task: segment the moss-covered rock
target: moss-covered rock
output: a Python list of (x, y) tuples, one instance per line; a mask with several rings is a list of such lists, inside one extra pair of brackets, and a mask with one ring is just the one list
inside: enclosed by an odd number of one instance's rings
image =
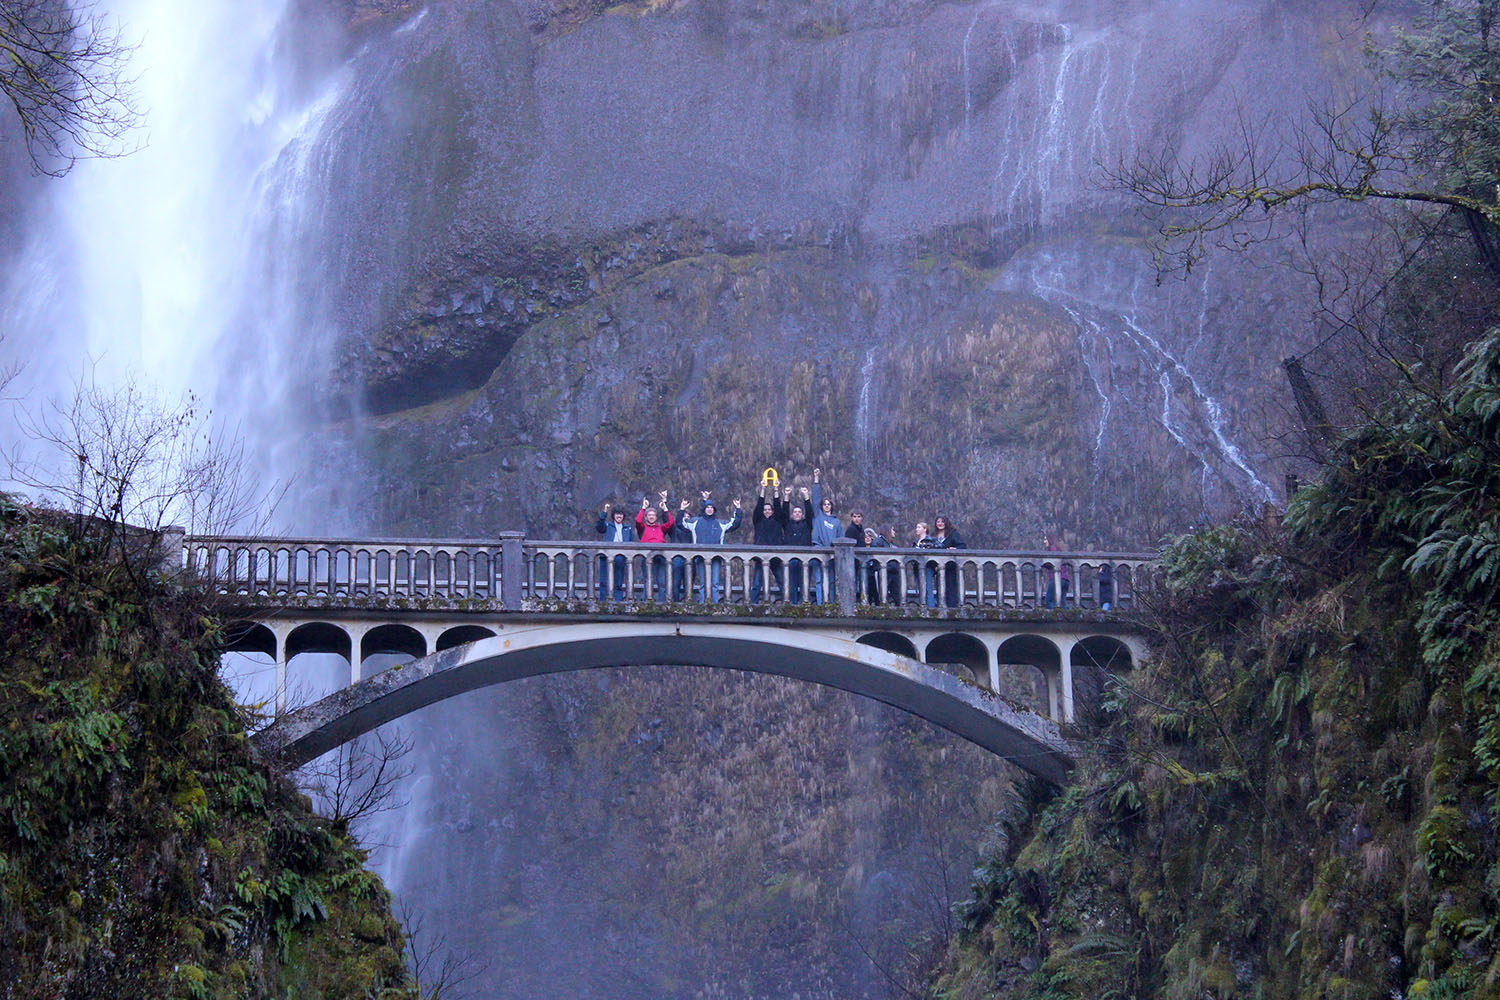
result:
[(218, 677), (219, 636), (208, 607), (195, 595), (175, 593), (140, 556), (125, 557), (86, 526), (0, 500), (0, 626), (5, 664), (0, 679), (0, 996), (11, 998), (183, 997), (394, 998), (411, 996), (402, 959), (403, 937), (390, 912), (388, 895), (357, 845), (319, 819), (286, 778), (254, 751), (246, 736), (246, 717)]

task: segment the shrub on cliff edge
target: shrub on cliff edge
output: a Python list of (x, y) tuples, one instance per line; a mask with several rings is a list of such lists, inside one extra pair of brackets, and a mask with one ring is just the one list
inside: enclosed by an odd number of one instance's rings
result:
[(100, 549), (72, 518), (49, 516), (0, 496), (0, 879), (0, 996), (8, 1000), (78, 997), (408, 997), (400, 931), (390, 916), (388, 894), (356, 845), (314, 816), (304, 798), (249, 744), (241, 711), (218, 677), (219, 634), (202, 603)]

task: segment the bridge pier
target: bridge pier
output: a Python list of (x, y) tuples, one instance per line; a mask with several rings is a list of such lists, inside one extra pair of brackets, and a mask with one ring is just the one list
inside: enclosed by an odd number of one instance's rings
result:
[(1073, 680), (1072, 657), (1075, 641), (1069, 637), (1059, 636), (1053, 640), (1058, 646), (1060, 657), (1060, 682), (1061, 712), (1060, 716), (1055, 716), (1065, 723), (1072, 724), (1075, 720), (1074, 685)]

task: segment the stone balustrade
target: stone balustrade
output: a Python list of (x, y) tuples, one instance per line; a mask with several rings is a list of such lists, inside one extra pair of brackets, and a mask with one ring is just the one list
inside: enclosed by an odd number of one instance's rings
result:
[[(1130, 610), (1156, 573), (1153, 555), (1140, 553), (882, 549), (859, 548), (841, 538), (832, 549), (644, 544), (603, 545), (584, 541), (529, 540), (517, 532), (503, 532), (497, 540), (447, 539), (338, 539), (189, 536), (182, 539), (181, 568), (209, 582), (215, 590), (251, 605), (372, 606), (411, 604), (440, 608), (522, 611), (586, 602), (667, 608), (677, 605), (721, 604), (736, 607), (800, 604), (849, 615), (896, 607), (941, 616), (949, 610), (1061, 607)], [(1100, 569), (1108, 566), (1114, 594), (1101, 593)]]

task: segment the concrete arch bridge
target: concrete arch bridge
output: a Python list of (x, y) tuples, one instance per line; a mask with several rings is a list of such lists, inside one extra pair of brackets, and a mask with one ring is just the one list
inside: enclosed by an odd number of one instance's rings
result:
[[(295, 761), (306, 760), (421, 707), (483, 686), (546, 673), (631, 665), (676, 665), (727, 668), (782, 675), (847, 690), (902, 708), (998, 754), (1052, 783), (1060, 781), (1077, 752), (1062, 730), (1076, 718), (1075, 677), (1081, 669), (1126, 670), (1146, 655), (1145, 635), (1131, 613), (1155, 569), (1146, 554), (863, 550), (844, 540), (832, 549), (708, 548), (531, 541), (509, 533), (498, 540), (362, 540), (181, 537), (179, 567), (216, 592), (232, 625), (230, 649), (261, 654), (275, 661), (277, 719), (260, 737)], [(347, 682), (315, 704), (288, 713), (286, 693), (298, 654), (340, 654), (348, 664)], [(378, 671), (393, 653), (411, 661)]]

